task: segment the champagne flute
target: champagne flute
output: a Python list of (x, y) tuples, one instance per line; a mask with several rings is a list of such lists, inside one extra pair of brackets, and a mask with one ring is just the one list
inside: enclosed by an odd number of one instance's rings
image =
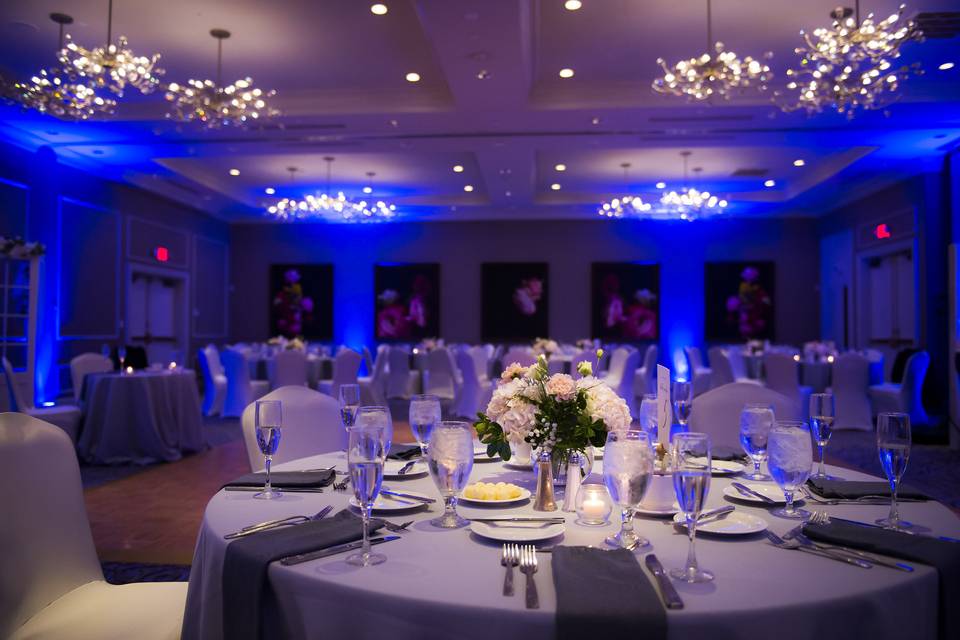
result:
[(696, 526), (706, 500), (710, 486), (712, 462), (711, 444), (708, 434), (694, 433), (677, 434), (671, 448), (671, 468), (677, 501), (686, 523), (689, 542), (687, 559), (685, 567), (672, 569), (669, 575), (678, 580), (690, 583), (710, 582), (714, 577), (712, 572), (700, 568), (695, 555)]
[(467, 422), (449, 421), (442, 421), (433, 428), (427, 449), (428, 470), (444, 501), (444, 515), (429, 521), (433, 526), (441, 528), (458, 528), (468, 525), (468, 521), (459, 516), (456, 511), (457, 496), (468, 483), (473, 464), (473, 433), (471, 425)]
[(384, 432), (384, 450), (388, 455), (392, 443), (393, 429), (391, 414), (388, 407), (382, 406), (363, 406), (357, 410), (355, 418), (355, 426), (369, 426), (382, 428)]
[(369, 529), (373, 506), (381, 489), (386, 451), (384, 440), (384, 427), (377, 425), (368, 424), (348, 427), (348, 442), (347, 459), (351, 482), (356, 500), (362, 512), (363, 527), (362, 549), (360, 553), (352, 554), (345, 559), (347, 563), (358, 566), (368, 566), (380, 564), (386, 561), (386, 555), (371, 552)]
[(771, 512), (775, 516), (791, 519), (807, 520), (811, 513), (794, 507), (794, 494), (808, 479), (812, 465), (812, 448), (811, 435), (807, 423), (795, 421), (777, 421), (776, 425), (770, 430), (768, 442), (769, 452), (769, 459), (768, 463), (771, 474), (784, 493), (787, 505)]
[(433, 395), (413, 395), (411, 399), (409, 411), (409, 420), (412, 432), (421, 449), (421, 455), (425, 457), (427, 453), (427, 448), (433, 428), (441, 419), (441, 406), (439, 398)]
[(639, 410), (639, 421), (641, 428), (648, 436), (650, 446), (654, 446), (658, 439), (657, 400), (656, 394), (644, 394), (641, 403)]
[(266, 478), (264, 490), (253, 495), (254, 499), (276, 499), (282, 497), (282, 491), (272, 488), (271, 481), (271, 469), (272, 457), (278, 449), (282, 430), (282, 406), (280, 401), (274, 400), (258, 400), (255, 404), (255, 428), (258, 446), (265, 457), (265, 464)]
[(649, 541), (639, 536), (634, 532), (633, 519), (635, 511), (643, 499), (654, 470), (654, 458), (648, 435), (641, 431), (632, 431), (618, 432), (613, 431), (608, 433), (604, 450), (603, 467), (604, 482), (613, 500), (621, 509), (621, 529), (619, 533), (606, 539), (607, 544), (631, 550), (649, 545)]
[(121, 374), (125, 373), (125, 363), (127, 352), (125, 345), (119, 345), (117, 349), (117, 353), (120, 366), (120, 370)]
[(740, 439), (743, 449), (750, 457), (754, 464), (753, 473), (744, 476), (748, 479), (758, 481), (768, 481), (772, 478), (760, 472), (760, 465), (767, 456), (768, 434), (775, 421), (774, 411), (772, 406), (768, 404), (756, 404), (750, 403), (745, 405), (741, 412), (740, 423)]
[(821, 480), (836, 479), (826, 474), (824, 463), (824, 452), (832, 434), (832, 426), (835, 414), (834, 395), (827, 393), (815, 393), (810, 396), (810, 417), (813, 436), (817, 442), (819, 453), (819, 460), (818, 471), (812, 478)]
[(679, 380), (673, 383), (672, 395), (675, 414), (682, 431), (686, 430), (689, 418), (692, 408), (692, 386), (690, 382)]
[(360, 406), (360, 388), (358, 384), (344, 384), (339, 387), (339, 400), (341, 420), (344, 427), (348, 428), (354, 425), (357, 412)]
[(901, 480), (908, 463), (912, 441), (909, 415), (902, 413), (879, 413), (877, 423), (877, 443), (880, 462), (891, 486), (891, 506), (887, 518), (877, 519), (876, 523), (886, 528), (908, 532), (914, 525), (901, 519), (898, 511), (897, 494)]

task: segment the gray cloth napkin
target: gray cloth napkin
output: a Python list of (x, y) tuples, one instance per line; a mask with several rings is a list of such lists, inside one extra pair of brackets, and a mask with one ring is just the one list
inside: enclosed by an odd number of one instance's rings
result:
[[(284, 557), (313, 551), (357, 540), (362, 537), (362, 520), (347, 510), (343, 510), (332, 518), (267, 531), (234, 540), (228, 544), (224, 559), (222, 575), (223, 623), (224, 637), (233, 640), (260, 640), (261, 607), (268, 597), (267, 567), (269, 563)], [(378, 522), (371, 522), (371, 533), (383, 525)]]
[[(891, 496), (889, 483), (881, 481), (856, 481), (816, 479), (812, 478), (808, 480), (808, 485), (811, 491), (821, 497), (831, 499), (855, 499), (866, 496)], [(913, 499), (930, 499), (926, 495), (908, 486), (901, 486), (898, 492), (898, 497)]]
[(712, 449), (712, 458), (716, 460), (743, 462), (749, 461), (749, 457), (742, 450), (731, 447), (717, 446)]
[[(304, 472), (295, 471), (287, 472), (271, 472), (271, 485), (278, 488), (310, 488), (323, 487), (332, 483), (335, 477), (335, 470), (327, 470)], [(229, 482), (223, 486), (240, 487), (262, 487), (266, 479), (266, 472), (258, 472), (244, 475)]]
[(387, 459), (408, 461), (412, 459), (417, 458), (422, 454), (419, 445), (409, 445), (392, 443)]
[(960, 601), (960, 543), (919, 535), (912, 535), (892, 530), (840, 521), (832, 521), (827, 524), (806, 524), (803, 529), (805, 535), (812, 539), (830, 544), (836, 544), (933, 566), (938, 571), (938, 637), (943, 640), (960, 638), (960, 609), (957, 605)]
[(659, 640), (667, 637), (667, 622), (666, 611), (654, 586), (632, 553), (624, 549), (605, 550), (575, 546), (558, 546), (553, 549), (552, 556), (553, 579), (557, 595), (556, 636), (557, 640), (582, 640), (594, 637), (634, 637), (641, 629), (644, 640)]

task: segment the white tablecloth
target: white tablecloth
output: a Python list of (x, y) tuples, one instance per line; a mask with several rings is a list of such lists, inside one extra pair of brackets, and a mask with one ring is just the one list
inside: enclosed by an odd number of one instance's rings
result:
[[(501, 596), (503, 569), (499, 564), (500, 546), (472, 535), (468, 529), (439, 530), (425, 522), (443, 508), (434, 505), (429, 512), (419, 511), (390, 518), (395, 522), (418, 520), (401, 539), (378, 547), (389, 559), (377, 567), (357, 568), (345, 563), (343, 554), (287, 568), (273, 562), (267, 571), (275, 598), (264, 617), (265, 638), (387, 638), (391, 640), (515, 638), (521, 640), (553, 638), (556, 601), (549, 554), (539, 554), (540, 569), (536, 576), (542, 609), (525, 610), (521, 575), (516, 597)], [(693, 585), (675, 583), (686, 604), (685, 610), (668, 612), (670, 638), (816, 639), (919, 639), (936, 637), (937, 577), (934, 569), (917, 564), (914, 574), (878, 567), (866, 570), (800, 552), (776, 549), (759, 533), (751, 537), (697, 539), (697, 554), (702, 566), (716, 572), (714, 583)], [(290, 494), (275, 502), (253, 500), (250, 493), (219, 492), (208, 505), (194, 554), (182, 638), (211, 640), (221, 638), (221, 573), (226, 544), (222, 535), (250, 524), (287, 515), (315, 513), (327, 503), (343, 508), (350, 494), (328, 490), (321, 494)], [(654, 551), (668, 569), (683, 564), (687, 550), (687, 537), (659, 521), (637, 517), (637, 529), (653, 543), (637, 555)], [(904, 503), (901, 513), (910, 520), (931, 527), (935, 534), (959, 536), (960, 519), (937, 503)], [(619, 526), (589, 527), (574, 524), (575, 514), (568, 514), (563, 545), (598, 545)], [(494, 479), (532, 486), (532, 472), (511, 471), (499, 463), (474, 464), (471, 481)], [(821, 508), (835, 515), (870, 522), (886, 513), (885, 506), (844, 505)], [(276, 468), (315, 468), (334, 464), (345, 470), (345, 455), (340, 453), (302, 459)], [(783, 534), (797, 523), (773, 517), (764, 509), (737, 504), (737, 509), (765, 517), (773, 531)], [(386, 484), (436, 495), (430, 478), (424, 477)], [(729, 503), (720, 492), (730, 481), (714, 477), (708, 500), (709, 508)], [(467, 517), (492, 511), (461, 505), (460, 512)], [(830, 472), (850, 479), (867, 478), (854, 472), (833, 468)], [(513, 514), (533, 514), (530, 504), (509, 510)]]

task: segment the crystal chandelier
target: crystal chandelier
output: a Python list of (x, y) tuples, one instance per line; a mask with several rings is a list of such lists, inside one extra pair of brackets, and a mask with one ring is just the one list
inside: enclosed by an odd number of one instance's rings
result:
[(161, 55), (155, 54), (150, 57), (137, 55), (129, 49), (127, 39), (121, 35), (115, 45), (112, 40), (112, 14), (113, 0), (108, 0), (107, 45), (89, 50), (72, 41), (70, 36), (66, 35), (66, 46), (61, 48), (59, 58), (65, 70), (70, 76), (89, 80), (98, 88), (105, 88), (121, 98), (127, 85), (134, 88), (145, 94), (150, 93), (159, 85), (159, 76), (164, 75), (164, 70), (156, 66)]
[[(600, 216), (610, 218), (621, 218), (625, 215), (644, 213), (651, 211), (651, 204), (643, 202), (641, 196), (625, 195), (602, 203), (597, 211)], [(627, 183), (627, 175), (631, 164), (626, 162), (620, 165), (624, 171), (624, 182)]]
[[(706, 191), (701, 191), (692, 187), (685, 187), (680, 191), (673, 190), (664, 192), (661, 197), (658, 212), (662, 214), (667, 214), (683, 220), (692, 220), (708, 217), (722, 212), (728, 205), (728, 201)], [(684, 184), (687, 184), (688, 173), (687, 168), (690, 151), (682, 151), (681, 155), (683, 159)], [(701, 168), (697, 167), (694, 171), (699, 174)]]
[[(669, 68), (664, 58), (658, 58), (657, 62), (661, 67), (664, 75), (653, 80), (652, 89), (658, 93), (685, 96), (689, 99), (706, 100), (717, 94), (727, 101), (734, 90), (741, 90), (756, 84), (761, 91), (766, 90), (766, 83), (772, 78), (773, 74), (768, 65), (749, 56), (741, 60), (734, 52), (726, 50), (722, 42), (714, 42), (712, 34), (712, 13), (711, 0), (707, 0), (707, 51), (698, 57), (681, 60)], [(772, 53), (768, 52), (762, 55), (768, 59), (772, 57)]]
[(919, 63), (894, 69), (893, 61), (900, 57), (900, 46), (911, 40), (922, 41), (922, 34), (913, 20), (901, 21), (906, 5), (901, 5), (896, 13), (881, 21), (875, 21), (872, 13), (861, 21), (858, 0), (854, 9), (839, 7), (830, 14), (833, 19), (831, 28), (816, 28), (811, 35), (801, 31), (805, 45), (794, 49), (800, 57), (800, 68), (787, 70), (788, 81), (786, 88), (795, 94), (790, 98), (778, 91), (774, 99), (784, 111), (805, 110), (809, 115), (827, 109), (833, 109), (851, 119), (858, 108), (872, 110), (883, 108), (899, 98), (899, 84), (913, 74), (919, 75), (923, 73)]
[(255, 87), (251, 78), (247, 77), (226, 86), (221, 85), (222, 65), (222, 48), (223, 40), (230, 37), (230, 32), (222, 29), (214, 29), (209, 32), (218, 42), (216, 81), (189, 79), (185, 85), (170, 83), (167, 88), (165, 98), (171, 103), (171, 110), (166, 117), (185, 122), (198, 121), (211, 128), (217, 128), (224, 125), (243, 126), (260, 119), (279, 115), (279, 111), (269, 106), (266, 100), (276, 95), (276, 90), (264, 91)]

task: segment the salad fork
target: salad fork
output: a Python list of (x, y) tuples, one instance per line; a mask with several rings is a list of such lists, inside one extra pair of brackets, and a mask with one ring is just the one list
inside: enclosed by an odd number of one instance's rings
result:
[(532, 545), (523, 545), (520, 549), (520, 570), (526, 577), (526, 609), (539, 609), (539, 599), (534, 577), (538, 567), (538, 560), (536, 554), (536, 548)]
[(515, 544), (504, 544), (502, 550), (501, 563), (506, 569), (504, 580), (503, 591), (503, 596), (514, 596), (513, 573), (513, 568), (519, 564), (519, 547)]

